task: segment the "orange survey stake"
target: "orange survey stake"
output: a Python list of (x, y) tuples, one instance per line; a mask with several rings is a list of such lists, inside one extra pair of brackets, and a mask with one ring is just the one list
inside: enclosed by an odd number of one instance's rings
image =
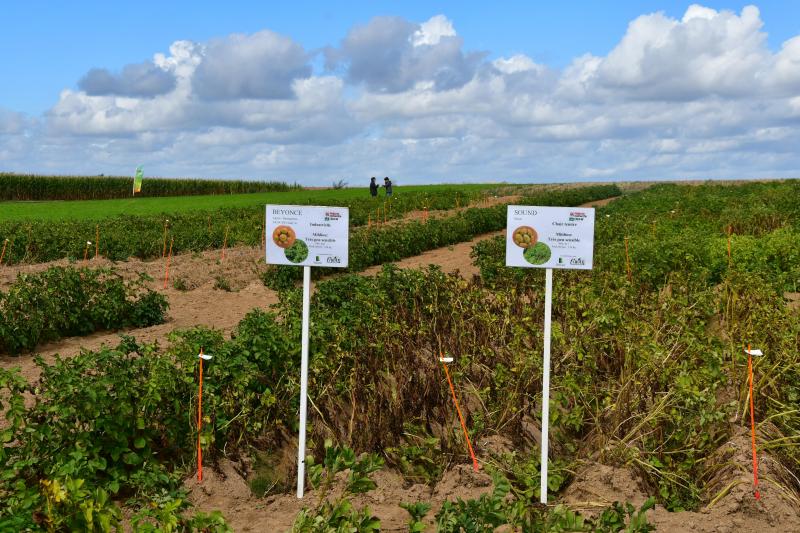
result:
[(465, 437), (473, 463), (473, 467), (475, 471), (479, 471), (479, 466), (471, 444), (466, 426), (458, 402), (452, 381), (451, 380), (446, 362), (447, 358), (443, 357), (440, 352), (440, 361), (442, 362), (451, 392), (457, 412)]
[(628, 239), (627, 235), (624, 239), (625, 252), (626, 262), (626, 266), (627, 276), (629, 283), (632, 282), (632, 272), (631, 268), (628, 247)]
[(198, 448), (197, 452), (198, 468), (198, 480), (202, 482), (202, 454), (201, 439), (202, 417), (202, 382), (203, 370), (202, 347), (201, 350), (199, 360), (199, 381), (198, 404)]
[(170, 242), (169, 251), (165, 267), (165, 273), (163, 289), (167, 288), (168, 279), (169, 275), (169, 269), (172, 252), (174, 241), (174, 237), (172, 237)]
[(3, 243), (2, 252), (0, 252), (0, 265), (2, 265), (9, 239), (6, 238)]
[(221, 261), (224, 261), (227, 244), (228, 237), (229, 227), (226, 226), (225, 234), (221, 256)]
[(197, 445), (197, 449), (198, 481), (202, 482), (202, 449), (201, 440), (202, 418), (202, 396), (203, 374), (203, 362), (212, 359), (212, 356), (203, 353), (203, 348), (201, 347), (200, 352), (198, 356), (199, 360), (199, 379), (198, 402), (198, 409), (197, 430), (198, 434)]
[(758, 466), (756, 442), (756, 432), (754, 418), (754, 384), (752, 358), (753, 353), (751, 350), (751, 346), (748, 344), (747, 352), (748, 356), (749, 391), (750, 401), (751, 436), (752, 444), (752, 458), (753, 466), (754, 488), (754, 495), (756, 500), (760, 499), (760, 492), (758, 486)]

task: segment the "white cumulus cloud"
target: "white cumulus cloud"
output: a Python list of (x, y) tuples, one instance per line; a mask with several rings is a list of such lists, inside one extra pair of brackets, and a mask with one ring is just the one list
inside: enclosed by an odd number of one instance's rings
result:
[(496, 57), (468, 49), (469, 35), (458, 35), (453, 22), (443, 14), (418, 23), (398, 17), (377, 17), (352, 28), (324, 51), (325, 68), (313, 71), (314, 57), (301, 43), (267, 29), (250, 35), (234, 34), (207, 42), (178, 41), (139, 66), (99, 67), (102, 75), (88, 75), (77, 89), (64, 89), (50, 111), (40, 120), (0, 109), (0, 170), (125, 173), (141, 162), (158, 174), (283, 179), (311, 184), (328, 184), (335, 178), (357, 183), (362, 176), (391, 175), (400, 184), (412, 181), (702, 178), (799, 176), (800, 166), (800, 35), (787, 39), (778, 50), (770, 50), (758, 8), (750, 5), (737, 12), (694, 5), (678, 18), (648, 12), (632, 20), (608, 55), (582, 54), (560, 69), (537, 61), (525, 52)]
[(414, 46), (431, 45), (435, 45), (439, 43), (443, 37), (452, 37), (456, 36), (456, 32), (451, 21), (443, 15), (436, 15), (427, 21), (421, 24), (419, 28), (410, 36), (411, 42)]

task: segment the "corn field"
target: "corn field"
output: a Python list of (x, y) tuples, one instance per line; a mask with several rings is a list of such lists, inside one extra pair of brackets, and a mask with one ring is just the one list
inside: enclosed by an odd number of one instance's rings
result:
[[(132, 195), (133, 177), (109, 176), (47, 176), (0, 173), (0, 201), (80, 200), (126, 198)], [(263, 192), (278, 192), (299, 189), (300, 185), (290, 185), (284, 182), (181, 179), (149, 178), (145, 177), (143, 188), (137, 196), (155, 197), (176, 196), (235, 194)]]

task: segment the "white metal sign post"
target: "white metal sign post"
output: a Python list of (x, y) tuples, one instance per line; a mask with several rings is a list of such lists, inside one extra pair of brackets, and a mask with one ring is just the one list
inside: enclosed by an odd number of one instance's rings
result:
[(299, 426), (297, 498), (302, 498), (304, 493), (306, 425), (307, 404), (309, 336), (310, 296), (311, 266), (320, 266), (343, 268), (348, 266), (349, 209), (340, 207), (296, 206), (289, 205), (266, 205), (266, 263), (271, 264), (303, 266), (303, 288), (301, 354), (301, 380)]
[(593, 262), (593, 242), (595, 213), (593, 208), (569, 207), (507, 206), (506, 267), (546, 268), (544, 321), (541, 450), (540, 503), (547, 503), (548, 469), (550, 366), (552, 287), (552, 269), (591, 269)]

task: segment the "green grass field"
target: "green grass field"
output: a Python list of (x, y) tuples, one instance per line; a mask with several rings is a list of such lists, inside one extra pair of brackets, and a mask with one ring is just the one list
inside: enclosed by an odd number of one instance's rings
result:
[[(283, 204), (306, 203), (313, 198), (318, 205), (333, 204), (337, 201), (362, 197), (370, 198), (367, 186), (358, 188), (333, 189), (227, 195), (218, 195), (114, 199), (109, 200), (0, 202), (0, 221), (17, 220), (97, 220), (122, 214), (131, 215), (150, 215), (163, 213), (167, 214), (194, 211), (213, 211), (221, 208), (248, 207), (270, 203)], [(498, 184), (458, 184), (454, 185), (434, 185), (394, 187), (394, 197), (397, 198), (408, 192), (428, 192), (433, 196), (440, 192), (458, 190), (473, 192), (479, 190), (497, 188)], [(385, 198), (382, 189), (378, 198)]]

